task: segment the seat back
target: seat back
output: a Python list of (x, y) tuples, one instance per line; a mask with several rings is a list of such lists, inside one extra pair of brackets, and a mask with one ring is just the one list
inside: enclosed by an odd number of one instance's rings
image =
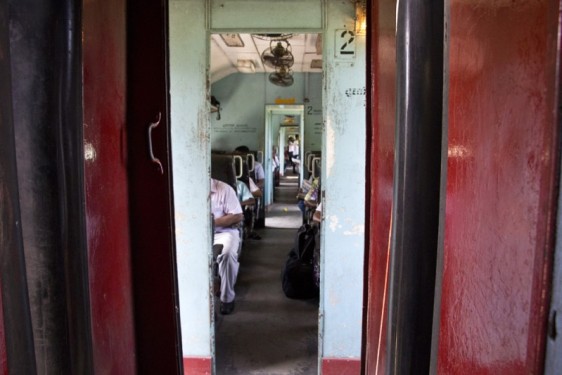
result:
[(211, 176), (212, 178), (226, 183), (232, 187), (236, 192), (236, 177), (235, 160), (233, 155), (229, 154), (220, 154), (212, 153), (211, 156)]
[(321, 176), (321, 157), (315, 157), (312, 159), (311, 166), (312, 166), (311, 171), (314, 179)]
[(306, 171), (305, 177), (308, 178), (312, 175), (314, 175), (314, 166), (313, 159), (316, 158), (320, 158), (321, 156), (321, 152), (319, 151), (311, 151), (306, 153), (306, 157), (303, 161), (305, 164), (305, 173)]

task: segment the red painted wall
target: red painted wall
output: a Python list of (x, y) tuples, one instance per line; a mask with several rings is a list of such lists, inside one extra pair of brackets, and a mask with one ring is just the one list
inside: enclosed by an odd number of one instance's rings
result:
[(323, 358), (322, 361), (321, 375), (357, 375), (361, 374), (361, 361), (357, 359), (331, 358)]
[(193, 357), (189, 358), (185, 357), (181, 360), (183, 360), (183, 369), (184, 367), (183, 375), (212, 375), (212, 359), (209, 357), (199, 357), (195, 358)]
[(92, 327), (95, 372), (106, 374), (135, 374), (135, 349), (132, 301), (126, 163), (125, 107), (126, 103), (126, 41), (125, 0), (89, 0), (83, 2), (84, 135), (86, 158), (85, 167), (86, 204)]
[(365, 349), (365, 364), (367, 374), (384, 374), (386, 353), (388, 286), (388, 275), (393, 184), (393, 177), (396, 92), (396, 55), (395, 38), (396, 0), (378, 0), (371, 3), (369, 26), (370, 34), (368, 38), (370, 81), (368, 116), (370, 123), (370, 136), (367, 147), (370, 152), (370, 174), (366, 191), (370, 192), (367, 216), (369, 218), (367, 243), (369, 243), (367, 265), (368, 269), (367, 306)]
[(6, 347), (6, 340), (4, 326), (3, 308), (2, 299), (2, 293), (0, 293), (0, 374), (8, 375), (8, 367)]
[(555, 91), (555, 66), (558, 1), (512, 1), (452, 0), (450, 23), (450, 71), (448, 119), (449, 123), (444, 263), (438, 366), (439, 374), (542, 374), (543, 350), (545, 338), (545, 313), (548, 306), (549, 270), (551, 266), (555, 184), (554, 178), (558, 160)]

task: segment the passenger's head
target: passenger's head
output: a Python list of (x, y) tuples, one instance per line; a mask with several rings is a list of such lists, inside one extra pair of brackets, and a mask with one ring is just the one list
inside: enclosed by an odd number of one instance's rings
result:
[(235, 152), (237, 153), (244, 154), (248, 154), (250, 151), (248, 147), (244, 145), (242, 145), (237, 147), (236, 146)]
[(292, 137), (290, 137), (288, 138), (289, 142), (293, 142), (294, 140), (294, 138)]

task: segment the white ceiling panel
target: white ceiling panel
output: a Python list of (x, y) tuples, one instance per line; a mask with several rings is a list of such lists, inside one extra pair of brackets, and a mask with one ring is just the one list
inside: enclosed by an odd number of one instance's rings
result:
[[(264, 66), (261, 56), (264, 50), (277, 45), (277, 41), (266, 40), (258, 35), (230, 33), (223, 36), (222, 38), (220, 34), (212, 34), (211, 38), (210, 65), (210, 71), (211, 83), (221, 79), (231, 74), (239, 72), (244, 73), (255, 72), (253, 73), (274, 72), (275, 69)], [(292, 55), (294, 59), (294, 63), (291, 69), (293, 73), (306, 72), (321, 72), (321, 69), (311, 67), (311, 60), (322, 60), (321, 49), (322, 40), (321, 34), (293, 34), (286, 39), (290, 46)], [(282, 43), (284, 47), (287, 45)], [(248, 67), (252, 65), (251, 69)]]

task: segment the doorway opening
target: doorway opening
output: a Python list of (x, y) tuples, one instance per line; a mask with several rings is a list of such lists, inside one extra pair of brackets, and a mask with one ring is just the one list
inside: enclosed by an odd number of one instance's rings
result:
[[(322, 247), (320, 300), (314, 314), (314, 341), (303, 340), (318, 353), (313, 358), (315, 367), (354, 366), (359, 363), (361, 346), (362, 294), (364, 249), (365, 159), (365, 37), (346, 38), (355, 25), (353, 2), (329, 2), (314, 0), (292, 3), (230, 0), (209, 3), (179, 1), (170, 3), (170, 80), (171, 146), (173, 161), (174, 208), (183, 357), (185, 368), (194, 368), (203, 362), (204, 366), (214, 371), (215, 359), (227, 358), (219, 345), (215, 345), (215, 333), (231, 317), (244, 311), (243, 304), (236, 305), (234, 315), (214, 315), (214, 296), (209, 292), (212, 279), (212, 239), (208, 181), (211, 170), (212, 149), (222, 142), (222, 150), (232, 150), (243, 143), (254, 151), (265, 150), (264, 116), (266, 104), (303, 104), (305, 113), (304, 146), (314, 150), (322, 148), (322, 163), (323, 189), (330, 194), (320, 194), (324, 202), (321, 236)], [(239, 30), (250, 33), (297, 31), (316, 34), (317, 44), (323, 48), (321, 68), (314, 74), (293, 72), (293, 85), (285, 87), (271, 84), (268, 73), (260, 72), (261, 80), (249, 80), (250, 74), (229, 74), (233, 70), (238, 70), (238, 58), (214, 72), (210, 72), (209, 58), (215, 56), (209, 42), (213, 32), (237, 34)], [(264, 244), (282, 239), (289, 242), (278, 259), (269, 254), (260, 258), (261, 266), (275, 264), (275, 289), (281, 290), (280, 274), (295, 235), (268, 236), (254, 242)], [(210, 113), (212, 95), (220, 105), (220, 125), (217, 121), (218, 113)], [(236, 117), (238, 108), (255, 109), (251, 118)], [(243, 267), (249, 255), (261, 253), (243, 248), (241, 259)], [(282, 311), (283, 307), (268, 307), (259, 301), (264, 316), (267, 311)], [(238, 297), (251, 293), (251, 288), (236, 290)], [(271, 325), (268, 338), (278, 338)], [(245, 47), (252, 44), (239, 33)], [(264, 282), (253, 282), (253, 286), (265, 287)], [(259, 52), (253, 67), (262, 60)], [(281, 350), (276, 350), (278, 356), (289, 355)], [(241, 348), (228, 344), (224, 349)], [(253, 275), (241, 269), (240, 275)], [(248, 142), (254, 132), (254, 144)], [(299, 325), (309, 325), (295, 318)], [(318, 96), (313, 87), (320, 87)], [(241, 62), (240, 67), (252, 67)], [(260, 322), (249, 318), (250, 323)]]
[[(240, 265), (236, 287), (236, 312), (225, 317), (217, 313), (215, 327), (215, 363), (217, 373), (250, 373), (267, 370), (273, 373), (290, 373), (302, 368), (305, 374), (316, 374), (318, 370), (318, 295), (300, 300), (290, 299), (283, 293), (280, 275), (304, 217), (297, 204), (297, 194), (303, 179), (308, 177), (308, 169), (303, 161), (305, 152), (321, 149), (322, 134), (318, 126), (322, 121), (322, 66), (312, 60), (321, 60), (321, 34), (245, 34), (231, 33), (210, 35), (210, 95), (212, 99), (210, 140), (212, 153), (229, 153), (241, 146), (246, 146), (257, 162), (262, 164), (265, 176), (262, 191), (263, 225), (256, 225), (257, 238), (244, 238), (239, 260)], [(310, 110), (306, 114), (306, 103)]]

